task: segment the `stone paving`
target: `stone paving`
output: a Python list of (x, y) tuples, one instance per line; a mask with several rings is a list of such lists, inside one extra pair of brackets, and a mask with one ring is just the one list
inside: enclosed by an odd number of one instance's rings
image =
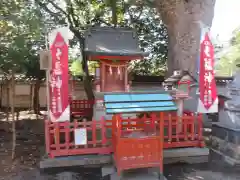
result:
[(236, 172), (238, 171), (235, 168), (234, 170), (229, 167), (224, 167), (224, 165), (218, 164), (212, 163), (214, 164), (208, 164), (188, 165), (172, 165), (168, 167), (165, 167), (166, 172), (165, 173), (166, 178), (169, 180), (239, 180), (240, 178), (240, 171)]
[[(38, 164), (39, 160), (42, 155), (42, 151), (39, 150), (42, 148), (44, 149), (44, 144), (41, 139), (43, 139), (44, 135), (31, 135), (26, 139), (19, 139), (18, 143), (18, 147), (17, 158), (13, 163), (11, 157), (11, 134), (0, 132), (0, 163), (1, 161), (0, 170), (0, 180), (64, 180), (56, 175), (57, 173), (53, 172), (53, 175), (42, 175), (38, 168)], [(164, 166), (165, 176), (168, 180), (240, 180), (240, 168), (234, 168), (227, 166), (221, 161), (217, 159), (213, 159), (215, 162), (195, 165), (180, 164), (174, 165), (168, 165)], [(100, 180), (100, 171), (96, 170), (92, 170), (83, 172), (77, 171), (76, 178), (75, 180)]]

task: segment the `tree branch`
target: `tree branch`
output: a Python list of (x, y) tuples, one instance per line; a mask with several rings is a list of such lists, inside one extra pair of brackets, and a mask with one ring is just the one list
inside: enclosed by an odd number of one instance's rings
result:
[(99, 22), (104, 24), (108, 26), (112, 26), (112, 24), (105, 21), (98, 16), (95, 16), (92, 20), (92, 22), (96, 21), (94, 22)]
[(144, 7), (143, 4), (142, 4), (140, 8), (141, 8), (141, 10), (139, 14), (135, 20), (135, 21), (139, 20), (143, 12)]
[(61, 8), (51, 0), (48, 0), (49, 3), (56, 9), (62, 13), (66, 16), (67, 16), (67, 13)]
[(71, 0), (68, 0), (67, 3), (67, 11), (66, 16), (70, 24), (71, 25), (76, 27), (80, 27), (78, 26), (80, 25), (78, 21), (75, 17), (74, 9), (72, 4)]
[[(71, 17), (71, 16), (64, 11), (59, 9), (62, 9), (56, 5), (53, 5), (55, 3), (48, 1), (55, 7), (57, 7), (59, 11), (60, 10), (63, 14), (64, 12), (64, 14), (68, 20), (70, 25), (70, 29), (74, 34), (77, 38), (81, 39), (82, 37), (80, 32), (79, 34), (79, 31), (73, 26), (76, 25), (72, 22)], [(48, 5), (44, 3), (43, 4), (41, 0), (35, 0), (40, 7), (44, 9), (47, 13), (54, 17), (56, 20), (60, 21), (59, 14), (60, 13), (56, 13), (50, 10), (47, 6)]]
[(59, 21), (60, 20), (59, 15), (59, 14), (54, 12), (49, 9), (45, 3), (41, 3), (43, 2), (40, 0), (35, 0), (35, 2), (49, 14), (53, 16), (55, 19)]

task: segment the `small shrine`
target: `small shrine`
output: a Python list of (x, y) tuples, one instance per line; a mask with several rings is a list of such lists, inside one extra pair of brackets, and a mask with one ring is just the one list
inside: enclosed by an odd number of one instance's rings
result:
[[(40, 163), (40, 168), (44, 170), (48, 168), (59, 168), (63, 167), (69, 169), (72, 167), (87, 168), (95, 167), (101, 169), (101, 179), (134, 179), (138, 180), (143, 179), (165, 179), (163, 172), (163, 167), (165, 162), (171, 163), (184, 162), (190, 163), (201, 162), (206, 162), (209, 155), (209, 150), (205, 146), (202, 130), (203, 124), (202, 114), (185, 115), (180, 117), (175, 114), (179, 109), (174, 101), (182, 102), (184, 98), (189, 97), (190, 86), (194, 80), (188, 73), (181, 71), (174, 72), (174, 75), (164, 82), (172, 89), (168, 92), (162, 91), (159, 84), (159, 92), (150, 90), (148, 91), (131, 91), (128, 70), (128, 65), (131, 60), (140, 60), (149, 54), (141, 51), (138, 45), (136, 34), (133, 30), (124, 28), (100, 27), (94, 27), (87, 30), (85, 35), (84, 50), (84, 55), (88, 60), (97, 62), (94, 81), (95, 89), (95, 100), (90, 100), (69, 98), (68, 57), (68, 45), (65, 29), (57, 29), (51, 32), (51, 39), (57, 39), (51, 49), (52, 65), (56, 64), (56, 61), (60, 61), (64, 66), (61, 78), (57, 78), (59, 87), (54, 89), (50, 87), (47, 92), (51, 101), (51, 106), (60, 105), (66, 108), (53, 113), (45, 121), (45, 138), (46, 154)], [(65, 172), (66, 176), (61, 173), (59, 177), (73, 179), (77, 176), (71, 172)], [(125, 172), (129, 171), (136, 170), (137, 174), (127, 173)], [(50, 70), (54, 72), (55, 69), (60, 67), (55, 65)], [(85, 118), (92, 116), (93, 110), (93, 118)], [(138, 117), (139, 113), (144, 116)], [(52, 112), (53, 108), (48, 111)]]
[(195, 78), (190, 75), (187, 71), (183, 71), (179, 70), (181, 71), (174, 71), (174, 74), (165, 80), (164, 79), (163, 85), (165, 90), (167, 91), (171, 91), (173, 93), (184, 95), (188, 96), (190, 91), (190, 86), (194, 83), (196, 82)]
[(89, 61), (97, 61), (98, 65), (95, 70), (95, 79), (94, 86), (96, 92), (122, 92), (129, 91), (131, 82), (128, 78), (128, 66), (131, 60), (140, 60), (149, 54), (142, 51), (141, 50), (138, 45), (138, 39), (136, 33), (132, 29), (126, 28), (100, 27), (92, 27), (87, 30), (85, 36), (85, 52)]
[(166, 91), (170, 93), (174, 99), (174, 100), (178, 107), (178, 115), (181, 116), (182, 116), (183, 112), (183, 104), (186, 99), (190, 98), (190, 90), (191, 86), (197, 82), (195, 78), (190, 75), (187, 71), (183, 71), (179, 70), (180, 71), (174, 71), (173, 75), (168, 78), (163, 82), (163, 86), (165, 90)]

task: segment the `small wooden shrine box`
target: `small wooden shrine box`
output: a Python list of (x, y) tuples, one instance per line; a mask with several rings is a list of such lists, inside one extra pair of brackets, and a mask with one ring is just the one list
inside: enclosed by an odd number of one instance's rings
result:
[(142, 52), (139, 47), (137, 37), (135, 32), (131, 29), (122, 28), (104, 27), (93, 27), (86, 30), (85, 48), (85, 52), (89, 61), (98, 61), (98, 67), (96, 67), (95, 76), (95, 81), (94, 83), (96, 92), (121, 92), (128, 91), (131, 83), (129, 82), (127, 69), (130, 61), (143, 59), (149, 53)]
[(196, 83), (196, 79), (190, 75), (187, 71), (183, 71), (179, 70), (181, 71), (174, 71), (174, 74), (165, 80), (164, 80), (163, 84), (164, 88), (166, 91), (175, 92), (177, 94), (182, 95), (189, 96), (190, 90), (191, 85), (195, 83)]

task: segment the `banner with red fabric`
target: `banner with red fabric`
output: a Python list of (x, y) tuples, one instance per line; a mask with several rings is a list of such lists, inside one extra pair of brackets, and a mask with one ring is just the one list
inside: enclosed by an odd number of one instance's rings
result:
[(50, 48), (52, 59), (52, 69), (50, 70), (49, 85), (49, 98), (50, 108), (49, 106), (50, 113), (50, 117), (51, 121), (55, 122), (64, 121), (69, 121), (70, 114), (69, 105), (68, 79), (68, 40), (65, 34), (61, 32), (61, 29), (57, 29), (50, 34)]
[(199, 78), (199, 95), (198, 112), (205, 113), (210, 113), (217, 112), (218, 110), (218, 100), (217, 89), (214, 74), (214, 47), (212, 44), (208, 33), (205, 33), (201, 42), (200, 49)]

